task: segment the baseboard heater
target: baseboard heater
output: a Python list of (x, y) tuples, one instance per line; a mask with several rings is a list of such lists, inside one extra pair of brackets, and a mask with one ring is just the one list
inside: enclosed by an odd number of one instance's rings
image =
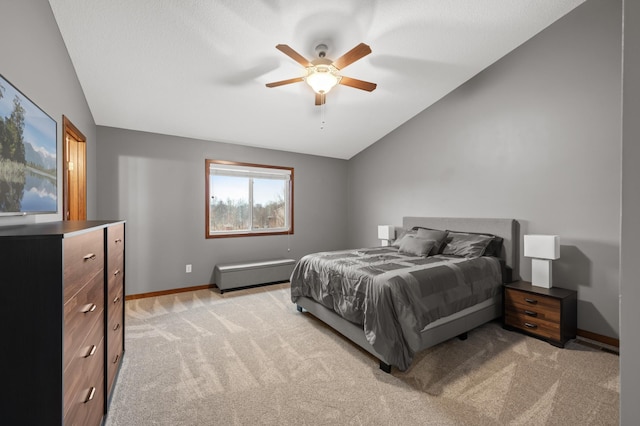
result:
[(215, 283), (222, 293), (227, 290), (256, 285), (280, 282), (289, 280), (296, 261), (293, 259), (274, 259), (267, 260), (222, 264), (216, 265), (214, 269), (214, 275)]

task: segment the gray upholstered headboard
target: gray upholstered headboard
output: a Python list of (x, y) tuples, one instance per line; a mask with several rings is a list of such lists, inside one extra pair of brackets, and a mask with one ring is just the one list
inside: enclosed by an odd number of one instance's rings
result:
[(437, 217), (403, 217), (403, 228), (407, 229), (417, 226), (443, 230), (448, 230), (489, 233), (503, 238), (503, 251), (501, 258), (505, 260), (506, 265), (512, 269), (512, 280), (519, 280), (519, 225), (517, 221), (513, 219), (479, 218), (459, 218)]

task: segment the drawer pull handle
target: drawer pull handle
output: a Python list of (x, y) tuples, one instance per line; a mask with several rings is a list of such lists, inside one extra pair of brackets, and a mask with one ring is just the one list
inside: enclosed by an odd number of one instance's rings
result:
[(91, 388), (87, 397), (84, 403), (88, 403), (89, 402), (93, 399), (95, 395), (96, 389), (95, 387), (91, 387)]
[(120, 354), (116, 354), (115, 358), (114, 359), (113, 364), (117, 364), (119, 360), (120, 356)]
[(120, 301), (120, 297), (118, 296), (117, 296), (113, 299), (113, 303), (115, 304), (119, 302)]
[(116, 269), (113, 274), (115, 276), (119, 275), (120, 274), (120, 270), (118, 269)]
[(531, 311), (527, 310), (525, 310), (524, 313), (529, 316), (536, 317), (538, 316), (538, 313), (536, 312)]
[(82, 312), (83, 313), (88, 313), (93, 312), (96, 310), (97, 306), (96, 304), (90, 304), (89, 306), (88, 304)]
[(536, 329), (538, 326), (535, 324), (530, 323), (526, 322), (525, 321), (524, 325), (529, 328), (534, 329)]
[(537, 300), (528, 298), (523, 299), (528, 303), (533, 304), (537, 304)]
[(96, 254), (92, 253), (90, 253), (86, 255), (83, 257), (83, 261), (94, 260), (97, 258)]
[(120, 328), (120, 324), (118, 323), (113, 327), (113, 331), (115, 331), (119, 329)]
[(114, 243), (117, 244), (122, 243), (122, 239), (120, 238), (118, 238), (114, 240)]
[(90, 350), (84, 357), (85, 358), (87, 358), (94, 355), (97, 349), (97, 346), (93, 344)]

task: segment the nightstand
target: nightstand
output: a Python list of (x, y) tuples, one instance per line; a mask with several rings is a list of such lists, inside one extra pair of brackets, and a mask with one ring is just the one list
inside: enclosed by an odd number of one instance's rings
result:
[(533, 286), (529, 282), (520, 281), (504, 285), (504, 304), (503, 328), (510, 330), (517, 329), (544, 340), (558, 347), (563, 347), (567, 341), (576, 337), (577, 321), (577, 292), (559, 287), (548, 288)]

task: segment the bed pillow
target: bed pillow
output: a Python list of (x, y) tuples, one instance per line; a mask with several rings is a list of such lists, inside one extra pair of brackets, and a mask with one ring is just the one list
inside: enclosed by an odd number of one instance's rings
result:
[(448, 232), (465, 234), (486, 236), (492, 239), (488, 245), (484, 253), (483, 252), (483, 256), (501, 257), (502, 253), (503, 243), (503, 238), (493, 234), (477, 232), (470, 232), (466, 231), (462, 232), (449, 230)]
[(446, 239), (446, 244), (442, 253), (446, 255), (452, 255), (461, 256), (469, 258), (482, 256), (485, 252), (488, 246), (492, 242), (493, 237), (486, 235), (457, 232), (450, 231)]
[(414, 235), (406, 235), (402, 240), (399, 247), (399, 252), (405, 254), (426, 257), (434, 247), (436, 244), (436, 240), (430, 239), (420, 238)]
[(417, 233), (417, 229), (412, 229), (408, 230), (404, 230), (400, 235), (391, 245), (391, 246), (399, 248), (403, 239), (408, 235), (410, 235), (415, 236)]
[(484, 256), (488, 256), (501, 257), (502, 253), (503, 243), (503, 238), (493, 235), (492, 240), (487, 247), (485, 251)]
[(419, 238), (434, 240), (435, 242), (434, 246), (429, 255), (434, 255), (439, 253), (446, 238), (449, 232), (445, 231), (425, 228), (418, 228), (417, 231), (416, 237)]

